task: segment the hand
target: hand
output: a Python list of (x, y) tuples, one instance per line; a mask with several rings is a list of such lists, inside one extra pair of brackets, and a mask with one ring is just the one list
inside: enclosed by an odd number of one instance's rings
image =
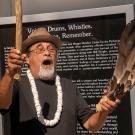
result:
[(8, 60), (7, 58), (8, 65), (8, 69), (9, 75), (13, 77), (19, 69), (20, 71), (23, 64), (23, 62), (26, 56), (26, 54), (21, 54), (19, 50), (15, 49), (11, 49), (8, 55)]
[(106, 95), (102, 97), (96, 107), (97, 111), (109, 113), (112, 113), (116, 107), (117, 107), (120, 102), (120, 101), (121, 100), (117, 99), (114, 101), (110, 100)]

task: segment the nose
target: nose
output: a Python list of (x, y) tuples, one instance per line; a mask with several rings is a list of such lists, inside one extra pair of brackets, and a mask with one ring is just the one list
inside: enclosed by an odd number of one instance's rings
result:
[(49, 53), (48, 49), (44, 49), (43, 55), (48, 56), (50, 56), (50, 51)]

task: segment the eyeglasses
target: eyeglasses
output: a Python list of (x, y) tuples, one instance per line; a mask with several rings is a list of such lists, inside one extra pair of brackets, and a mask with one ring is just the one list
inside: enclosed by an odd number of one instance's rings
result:
[(36, 54), (40, 54), (45, 53), (43, 52), (47, 50), (49, 52), (52, 54), (55, 54), (56, 52), (56, 48), (51, 45), (47, 46), (47, 48), (45, 49), (46, 48), (42, 45), (41, 44), (37, 45), (35, 49), (28, 51), (31, 52), (35, 52)]

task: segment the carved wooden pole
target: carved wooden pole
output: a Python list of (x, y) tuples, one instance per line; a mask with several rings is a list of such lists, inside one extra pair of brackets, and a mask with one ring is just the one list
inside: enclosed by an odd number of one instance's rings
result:
[[(15, 3), (16, 7), (15, 5), (16, 9), (16, 48), (21, 51), (22, 41), (22, 0), (16, 0), (16, 5)], [(16, 79), (20, 79), (21, 73), (21, 71), (19, 71), (15, 74), (14, 78)]]

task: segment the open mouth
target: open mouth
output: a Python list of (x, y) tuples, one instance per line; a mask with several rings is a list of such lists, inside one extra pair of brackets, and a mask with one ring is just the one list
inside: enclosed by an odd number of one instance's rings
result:
[(43, 65), (47, 66), (52, 64), (53, 63), (51, 59), (45, 59), (44, 61), (43, 59), (42, 65)]

